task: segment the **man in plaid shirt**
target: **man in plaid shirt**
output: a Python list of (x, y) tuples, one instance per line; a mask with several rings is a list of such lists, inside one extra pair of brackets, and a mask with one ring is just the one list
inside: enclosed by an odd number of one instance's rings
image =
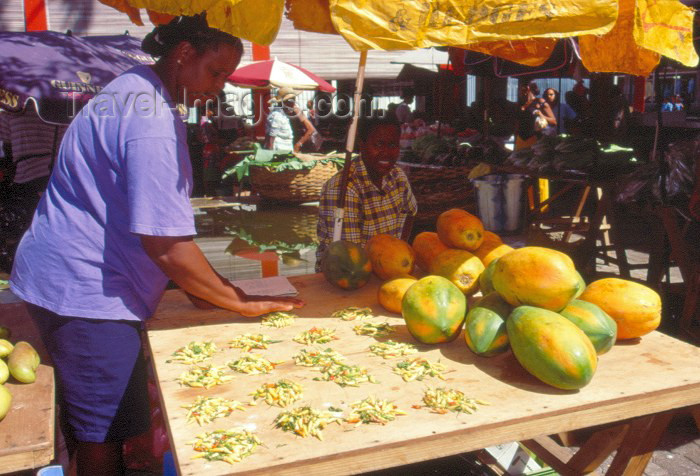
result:
[[(359, 125), (358, 134), (360, 141), (360, 157), (353, 160), (349, 177), (341, 239), (355, 243), (364, 247), (370, 238), (381, 233), (388, 234), (405, 240), (409, 238), (417, 208), (417, 204), (406, 175), (396, 164), (399, 156), (400, 127), (397, 123), (376, 119), (371, 119)], [(322, 257), (325, 250), (332, 241), (333, 229), (333, 217), (338, 199), (342, 171), (324, 184), (321, 194), (317, 232), (320, 243), (316, 255), (316, 272), (320, 271)]]

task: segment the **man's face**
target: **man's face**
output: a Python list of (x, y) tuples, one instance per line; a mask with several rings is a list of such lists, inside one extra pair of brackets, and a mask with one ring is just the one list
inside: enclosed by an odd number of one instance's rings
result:
[(395, 125), (391, 125), (383, 124), (375, 127), (371, 130), (368, 137), (361, 147), (361, 153), (364, 163), (371, 175), (382, 177), (388, 173), (394, 166), (398, 160), (400, 152), (399, 142), (400, 138), (400, 128)]

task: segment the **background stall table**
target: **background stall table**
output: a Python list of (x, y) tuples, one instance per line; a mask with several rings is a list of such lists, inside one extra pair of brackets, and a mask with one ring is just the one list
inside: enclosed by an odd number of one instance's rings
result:
[[(580, 391), (562, 391), (543, 384), (523, 370), (510, 352), (491, 358), (480, 358), (469, 352), (462, 335), (450, 343), (430, 346), (420, 344), (418, 356), (441, 362), (450, 369), (445, 381), (429, 378), (421, 382), (404, 382), (391, 368), (403, 358), (385, 360), (367, 352), (375, 338), (355, 335), (352, 328), (358, 323), (329, 317), (333, 311), (349, 306), (371, 306), (380, 321), (386, 320), (399, 327), (393, 339), (418, 344), (409, 334), (400, 316), (388, 314), (376, 303), (377, 279), (358, 291), (343, 291), (328, 284), (320, 274), (290, 278), (307, 304), (297, 311), (300, 317), (293, 326), (280, 329), (262, 326), (259, 319), (244, 319), (228, 311), (195, 309), (180, 290), (167, 292), (154, 318), (148, 322), (148, 336), (174, 453), (181, 474), (226, 474), (231, 473), (320, 474), (358, 473), (461, 453), (504, 442), (530, 440), (541, 436), (609, 423), (700, 404), (700, 375), (697, 371), (700, 349), (656, 332), (635, 341), (619, 344), (600, 358), (598, 369), (591, 383)], [(263, 403), (201, 427), (186, 423), (184, 405), (193, 402), (198, 395), (219, 396), (245, 402), (251, 401), (250, 393), (263, 383), (276, 381), (286, 377), (304, 386), (304, 397), (289, 408), (305, 405), (320, 409), (332, 406), (347, 410), (349, 405), (370, 395), (394, 401), (407, 414), (386, 425), (331, 425), (323, 431), (323, 442), (312, 437), (304, 438), (273, 428), (273, 419), (283, 410)], [(212, 359), (217, 366), (240, 355), (239, 349), (228, 349), (228, 341), (242, 333), (262, 333), (284, 341), (257, 352), (274, 361), (285, 361), (267, 375), (236, 374), (233, 381), (207, 390), (182, 387), (175, 380), (188, 366), (166, 362), (174, 351), (194, 340), (215, 342), (222, 351)], [(331, 347), (347, 357), (347, 362), (367, 367), (380, 383), (341, 388), (333, 383), (312, 380), (319, 373), (307, 367), (296, 366), (291, 357), (306, 346), (291, 341), (295, 335), (314, 326), (336, 328), (339, 340), (318, 347)], [(196, 454), (188, 442), (202, 432), (241, 426), (255, 431), (264, 444), (251, 456), (234, 465), (191, 458)], [(422, 395), (429, 386), (455, 388), (469, 396), (491, 403), (472, 414), (434, 414), (422, 404)], [(654, 445), (643, 433), (637, 440)]]

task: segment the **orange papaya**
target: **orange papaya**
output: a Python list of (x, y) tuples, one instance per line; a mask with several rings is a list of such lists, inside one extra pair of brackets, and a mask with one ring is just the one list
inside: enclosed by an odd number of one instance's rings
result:
[(528, 246), (511, 251), (498, 259), (492, 277), (493, 286), (505, 300), (514, 306), (525, 305), (537, 306), (557, 312), (564, 308), (578, 293), (581, 285), (580, 276), (576, 270), (573, 261), (565, 254), (559, 251), (542, 247)]
[(639, 283), (619, 278), (605, 278), (590, 283), (578, 299), (595, 304), (608, 314), (617, 323), (617, 339), (627, 339), (640, 337), (653, 331), (660, 325), (662, 306), (660, 295), (652, 289)]
[(426, 272), (429, 272), (431, 262), (439, 253), (448, 249), (448, 248), (439, 238), (437, 234), (438, 233), (425, 231), (418, 234), (414, 239), (412, 243), (412, 247), (415, 253), (415, 260), (417, 265)]
[(393, 236), (386, 234), (378, 234), (369, 239), (365, 247), (368, 256), (371, 263), (373, 272), (382, 280), (386, 280), (401, 276), (409, 275), (413, 272), (415, 260), (415, 253), (409, 244), (402, 240)]
[(437, 221), (436, 228), (437, 233), (441, 241), (449, 247), (463, 249), (470, 251), (477, 250), (482, 243), (484, 238), (484, 229), (483, 224), (478, 217), (462, 209), (451, 209), (440, 214)]
[(435, 257), (432, 262), (429, 270), (432, 275), (436, 275), (444, 277), (448, 279), (453, 283), (466, 295), (472, 295), (479, 289), (479, 275), (483, 272), (484, 267), (480, 260), (471, 253), (465, 250), (453, 249), (449, 249), (442, 252)]

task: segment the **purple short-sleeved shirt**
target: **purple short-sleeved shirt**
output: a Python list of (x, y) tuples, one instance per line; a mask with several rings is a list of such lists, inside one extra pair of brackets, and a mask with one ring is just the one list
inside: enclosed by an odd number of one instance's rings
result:
[(48, 187), (18, 248), (10, 281), (12, 290), (24, 300), (63, 315), (91, 318), (138, 320), (152, 316), (167, 283), (166, 276), (145, 253), (138, 235), (169, 236), (195, 235), (194, 218), (189, 199), (192, 187), (192, 172), (186, 140), (186, 129), (160, 80), (148, 66), (138, 66), (122, 74), (91, 100), (72, 122), (64, 137)]

